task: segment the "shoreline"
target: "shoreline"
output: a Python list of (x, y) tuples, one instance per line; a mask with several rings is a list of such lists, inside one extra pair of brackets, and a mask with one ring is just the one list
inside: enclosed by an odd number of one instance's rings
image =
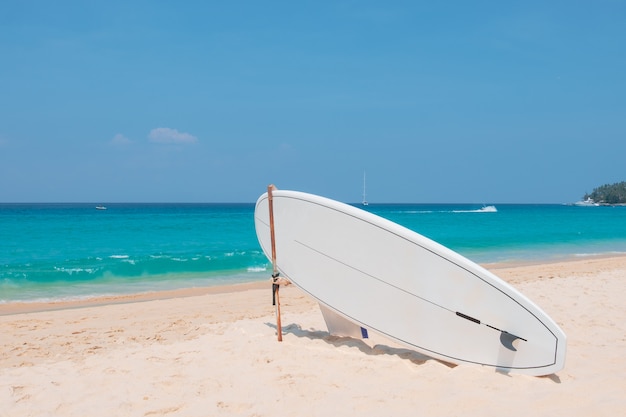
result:
[[(211, 286), (182, 288), (178, 289), (126, 294), (87, 297), (83, 299), (50, 301), (19, 301), (0, 304), (0, 316), (48, 311), (144, 302), (159, 300), (194, 297), (212, 294), (220, 294), (265, 289), (270, 288), (269, 277), (267, 280)], [(512, 285), (522, 282), (545, 277), (531, 278), (518, 272), (521, 267), (528, 271), (544, 270), (547, 268), (559, 270), (561, 274), (565, 271), (571, 271), (592, 273), (598, 262), (615, 264), (626, 263), (626, 255), (601, 254), (582, 257), (570, 257), (562, 259), (545, 261), (525, 261), (486, 263), (480, 265), (505, 281)]]
[(101, 296), (88, 297), (83, 299), (71, 300), (47, 301), (46, 302), (38, 301), (27, 302), (23, 301), (0, 304), (0, 316), (18, 314), (81, 308), (134, 303), (181, 298), (193, 297), (212, 294), (218, 294), (238, 292), (265, 288), (269, 288), (269, 280), (234, 284), (184, 288), (171, 290)]

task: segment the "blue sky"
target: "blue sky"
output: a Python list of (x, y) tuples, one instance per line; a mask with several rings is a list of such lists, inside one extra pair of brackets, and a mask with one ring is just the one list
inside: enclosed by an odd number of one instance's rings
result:
[(363, 172), (367, 172), (367, 195), (370, 202), (558, 203), (575, 201), (598, 185), (626, 180), (626, 3), (622, 1), (483, 2), (479, 1), (265, 1), (4, 1), (0, 5), (0, 202), (254, 202), (271, 182), (282, 188), (310, 192), (348, 202), (361, 200)]

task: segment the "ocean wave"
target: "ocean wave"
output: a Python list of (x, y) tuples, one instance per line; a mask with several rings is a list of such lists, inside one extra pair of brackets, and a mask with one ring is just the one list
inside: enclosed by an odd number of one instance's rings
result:
[(268, 270), (267, 266), (256, 266), (254, 267), (248, 267), (247, 270), (249, 272), (264, 272)]
[(621, 256), (626, 255), (626, 251), (607, 251), (605, 252), (593, 252), (581, 253), (577, 253), (572, 256), (576, 257), (585, 258), (603, 256)]
[(64, 272), (70, 275), (83, 273), (92, 274), (96, 273), (98, 269), (94, 268), (84, 268), (76, 267), (72, 268), (58, 267), (54, 267), (54, 271)]
[(195, 273), (179, 272), (139, 276), (132, 279), (106, 276), (96, 280), (88, 281), (72, 281), (71, 286), (61, 282), (35, 283), (6, 279), (0, 281), (0, 305), (14, 302), (33, 303), (39, 302), (78, 301), (95, 298), (115, 296), (126, 294), (140, 294), (188, 288), (206, 287), (220, 285), (226, 285), (259, 281), (267, 277), (268, 266), (252, 266), (243, 270), (229, 271), (199, 272)]
[(214, 274), (231, 275), (236, 273), (255, 272), (257, 267), (262, 271), (265, 267), (260, 266), (268, 261), (260, 251), (226, 251), (207, 254), (191, 253), (169, 254), (165, 253), (144, 255), (117, 254), (106, 257), (93, 257), (78, 259), (33, 262), (21, 264), (8, 264), (0, 266), (0, 279), (9, 279), (17, 285), (40, 284), (68, 281), (75, 284), (84, 281), (113, 280), (117, 281), (136, 280), (141, 277), (172, 274)]

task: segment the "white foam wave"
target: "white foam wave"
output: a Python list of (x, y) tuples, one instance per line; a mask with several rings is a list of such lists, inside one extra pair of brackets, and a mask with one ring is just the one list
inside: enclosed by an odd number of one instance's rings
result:
[(611, 256), (621, 256), (625, 254), (626, 254), (626, 252), (620, 251), (601, 251), (599, 252), (580, 253), (576, 253), (572, 256), (577, 257), (586, 258), (590, 257)]
[(58, 267), (54, 267), (54, 270), (61, 272), (65, 272), (71, 275), (78, 273), (87, 272), (85, 273), (91, 274), (95, 273), (98, 269), (90, 268), (72, 268)]

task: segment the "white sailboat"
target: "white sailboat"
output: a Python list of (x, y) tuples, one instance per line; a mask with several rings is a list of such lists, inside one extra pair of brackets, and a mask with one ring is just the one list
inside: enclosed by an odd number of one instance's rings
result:
[(363, 206), (367, 206), (368, 204), (367, 200), (366, 199), (366, 194), (365, 189), (366, 191), (365, 184), (366, 175), (364, 171), (363, 178), (363, 187), (362, 204)]

